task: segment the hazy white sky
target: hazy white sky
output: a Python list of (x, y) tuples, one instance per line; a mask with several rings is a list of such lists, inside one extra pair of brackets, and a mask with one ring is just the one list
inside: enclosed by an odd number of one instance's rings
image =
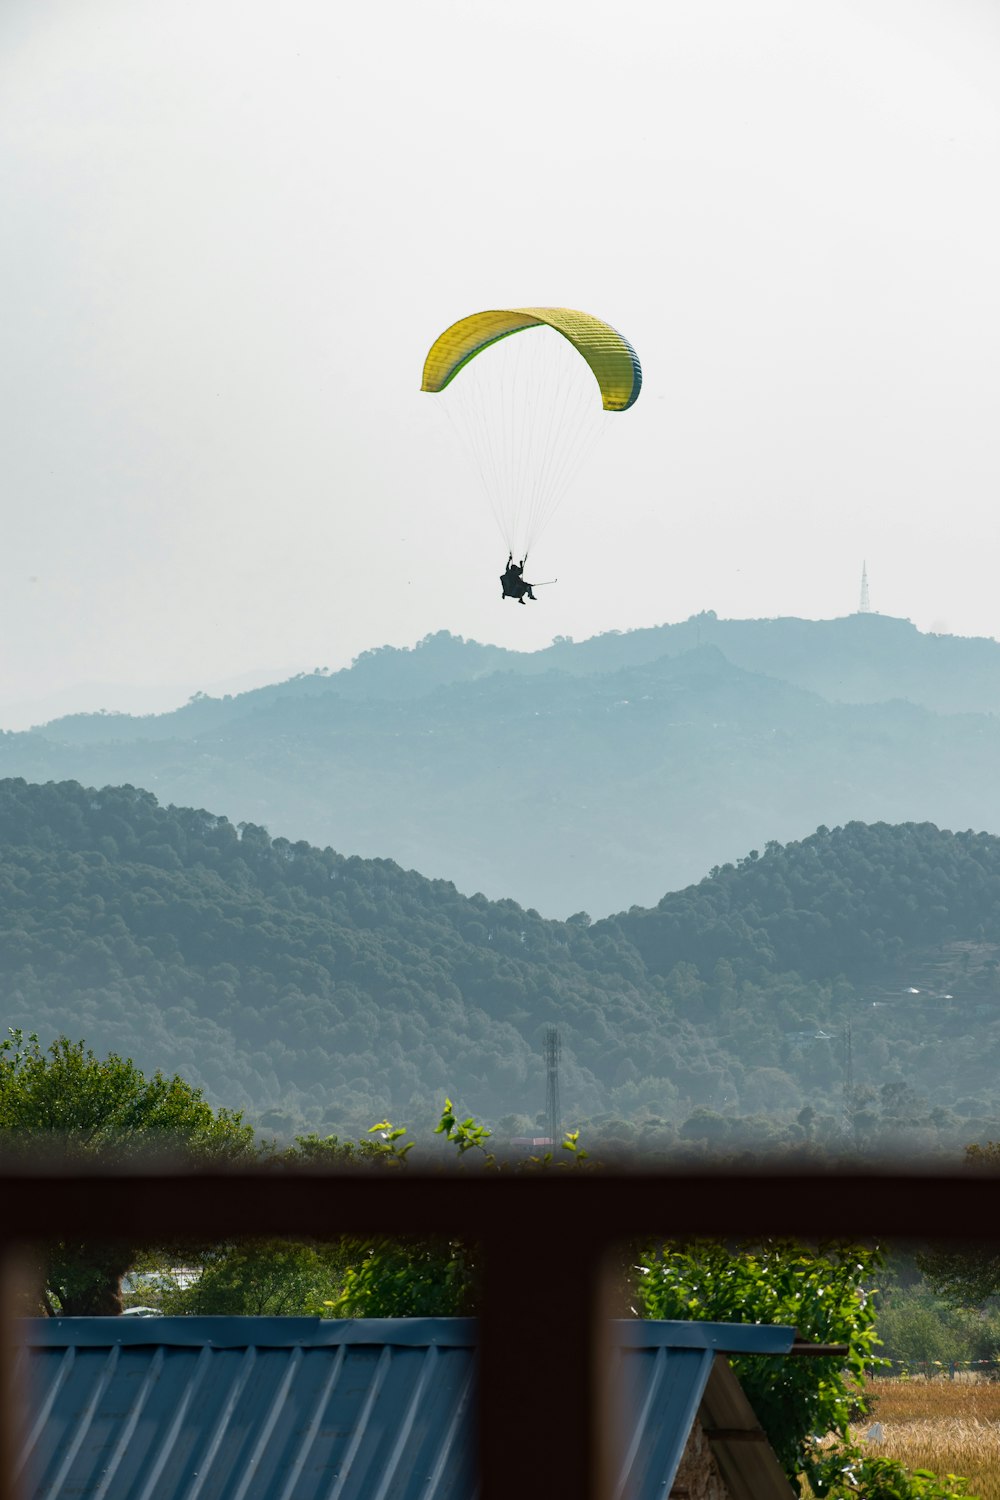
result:
[[(437, 629), (519, 647), (682, 618), (705, 607), (727, 616), (839, 615), (856, 608), (861, 562), (868, 558), (873, 607), (935, 630), (1000, 636), (997, 505), (1000, 483), (1000, 13), (993, 0), (494, 0), (390, 0), (354, 6), (311, 0), (5, 0), (0, 16), (0, 373), (3, 429), (0, 725), (38, 718), (22, 702), (161, 707), (197, 689), (342, 664), (370, 645), (411, 643)], [(498, 599), (499, 535), (449, 431), (418, 387), (425, 349), (442, 327), (477, 307), (575, 305), (604, 316), (633, 341), (644, 363), (644, 393), (597, 452), (532, 561), (560, 584), (527, 610)]]

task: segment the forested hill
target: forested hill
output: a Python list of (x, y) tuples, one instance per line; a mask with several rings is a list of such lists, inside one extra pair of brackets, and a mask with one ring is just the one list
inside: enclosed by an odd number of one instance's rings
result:
[[(0, 775), (148, 787), (163, 801), (210, 807), (239, 823), (248, 820), (291, 837), (394, 860), (495, 898), (511, 896), (552, 916), (585, 908), (598, 917), (636, 902), (645, 903), (768, 840), (801, 838), (822, 822), (931, 820), (940, 826), (1000, 829), (1000, 717), (944, 714), (901, 701), (871, 704), (838, 703), (767, 673), (737, 667), (712, 643), (610, 671), (492, 671), (496, 648), (470, 648), (482, 674), (403, 699), (401, 681), (423, 682), (428, 659), (443, 676), (465, 658), (465, 645), (437, 638), (413, 653), (376, 653), (354, 669), (382, 682), (386, 698), (345, 692), (353, 677), (308, 678), (229, 701), (198, 700), (179, 714), (150, 721), (158, 735), (175, 725), (176, 737), (128, 738), (133, 722), (97, 716), (64, 722), (49, 732), (0, 736)], [(623, 635), (585, 643), (609, 657), (632, 641)], [(904, 636), (934, 651), (934, 640), (903, 627)], [(759, 622), (777, 628), (806, 622)]]
[(660, 902), (598, 923), (548, 921), (508, 900), (493, 902), (397, 867), (281, 839), (202, 811), (159, 806), (150, 794), (127, 787), (88, 791), (73, 783), (40, 786), (0, 781), (0, 981), (6, 1024), (38, 1032), (46, 1042), (59, 1032), (183, 1075), (218, 1102), (327, 1129), (359, 1128), (387, 1114), (416, 1124), (434, 1117), (446, 1090), (470, 1111), (530, 1131), (545, 1098), (540, 1046), (546, 1025), (559, 1025), (563, 1044), (563, 1097), (568, 1120), (613, 1116), (697, 1135), (700, 1121), (759, 1115), (792, 1121), (805, 1105), (836, 1127), (843, 1108), (842, 1038), (845, 1021), (853, 1026), (855, 1075), (870, 1119), (914, 1123), (988, 1117), (1000, 1107), (997, 957), (1000, 953), (1000, 839), (944, 833), (928, 825), (824, 830), (798, 845), (771, 848)]
[(680, 954), (701, 968), (725, 959), (741, 979), (792, 971), (813, 979), (839, 974), (861, 980), (905, 964), (916, 949), (939, 948), (960, 941), (983, 944), (1000, 942), (1000, 839), (979, 832), (946, 833), (929, 824), (899, 826), (852, 824), (831, 831), (823, 827), (804, 841), (783, 847), (774, 842), (733, 864), (714, 869), (706, 880), (684, 891), (665, 895), (653, 911), (636, 908), (594, 929), (614, 928), (637, 947), (649, 972), (668, 974)]

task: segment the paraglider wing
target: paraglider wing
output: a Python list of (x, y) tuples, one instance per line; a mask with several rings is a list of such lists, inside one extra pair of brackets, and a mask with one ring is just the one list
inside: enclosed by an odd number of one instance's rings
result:
[(444, 331), (433, 344), (426, 357), (421, 390), (436, 393), (443, 391), (469, 361), (489, 346), (513, 334), (532, 327), (547, 326), (562, 334), (587, 362), (596, 378), (605, 410), (615, 412), (627, 410), (638, 397), (643, 382), (638, 356), (626, 339), (608, 324), (589, 314), (568, 308), (521, 308), (481, 311), (460, 320)]
[[(582, 311), (556, 307), (526, 307), (476, 311), (448, 327), (433, 343), (424, 362), (422, 391), (447, 394), (433, 405), (453, 429), (479, 477), (507, 549), (523, 559), (528, 556), (599, 441), (619, 424), (607, 415), (627, 410), (637, 399), (643, 381), (639, 361), (631, 345), (610, 325)], [(596, 379), (601, 398), (598, 403), (592, 377)], [(510, 337), (534, 329), (531, 337)]]

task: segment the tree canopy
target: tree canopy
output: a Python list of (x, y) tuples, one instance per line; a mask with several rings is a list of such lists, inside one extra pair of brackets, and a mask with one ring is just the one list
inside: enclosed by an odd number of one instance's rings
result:
[[(255, 1134), (237, 1112), (211, 1109), (200, 1093), (178, 1077), (167, 1078), (158, 1073), (147, 1080), (131, 1061), (113, 1054), (101, 1060), (83, 1043), (60, 1037), (44, 1050), (36, 1038), (15, 1030), (0, 1045), (0, 1137), (6, 1152), (118, 1166), (166, 1157), (193, 1165), (246, 1160), (257, 1154)], [(43, 1300), (47, 1310), (68, 1316), (114, 1314), (121, 1311), (120, 1281), (144, 1247), (122, 1242), (97, 1246), (67, 1240), (36, 1249)]]
[(0, 782), (0, 973), (7, 1023), (51, 1039), (84, 1033), (95, 1050), (129, 1055), (146, 1075), (180, 1073), (212, 1103), (240, 1107), (282, 1134), (357, 1135), (372, 1118), (391, 1113), (429, 1131), (446, 1085), (483, 1118), (511, 1118), (511, 1134), (532, 1134), (545, 1089), (542, 1043), (548, 1025), (561, 1029), (563, 1113), (593, 1140), (671, 1150), (729, 1149), (739, 1138), (773, 1144), (835, 1142), (844, 1125), (845, 1027), (854, 1040), (853, 1146), (889, 1137), (921, 1145), (993, 1135), (1000, 1110), (1000, 840), (984, 834), (942, 832), (931, 825), (848, 825), (749, 856), (647, 909), (592, 923), (582, 912), (565, 923), (380, 861), (349, 857), (190, 808), (166, 807), (136, 788)]
[(815, 1343), (847, 1346), (847, 1355), (824, 1358), (742, 1356), (732, 1361), (778, 1456), (790, 1477), (811, 1471), (818, 1458), (812, 1434), (834, 1432), (847, 1442), (852, 1411), (863, 1401), (863, 1376), (876, 1358), (875, 1302), (864, 1292), (882, 1258), (873, 1248), (841, 1244), (812, 1248), (790, 1242), (770, 1241), (726, 1246), (716, 1242), (654, 1244), (642, 1252), (636, 1283), (638, 1305), (643, 1317), (792, 1325), (802, 1339)]
[[(965, 1310), (976, 1309), (1000, 1296), (1000, 1249), (988, 1243), (977, 1242), (971, 1245), (954, 1244), (934, 1246), (923, 1251), (918, 1257), (918, 1264), (933, 1291), (952, 1307)], [(1000, 1141), (968, 1144), (965, 1153), (965, 1167), (971, 1171), (983, 1171), (994, 1177), (1000, 1164)]]

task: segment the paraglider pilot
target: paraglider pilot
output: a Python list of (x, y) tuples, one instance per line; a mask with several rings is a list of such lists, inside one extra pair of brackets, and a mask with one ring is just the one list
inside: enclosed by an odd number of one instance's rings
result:
[(515, 563), (511, 552), (509, 552), (505, 570), (500, 578), (503, 598), (511, 597), (517, 599), (520, 605), (524, 605), (526, 597), (536, 602), (536, 597), (532, 591), (533, 586), (523, 579), (523, 570), (526, 558), (522, 559), (520, 563)]

